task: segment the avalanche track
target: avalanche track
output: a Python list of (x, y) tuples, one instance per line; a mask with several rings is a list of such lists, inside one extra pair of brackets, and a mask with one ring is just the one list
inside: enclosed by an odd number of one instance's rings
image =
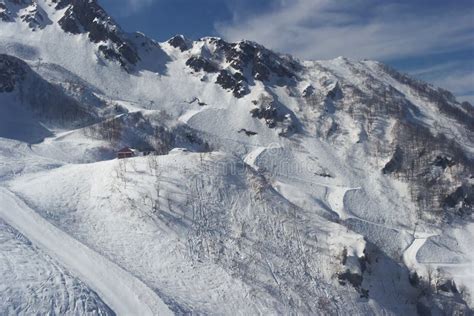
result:
[(11, 192), (4, 188), (0, 188), (0, 217), (23, 234), (34, 243), (71, 270), (102, 298), (117, 315), (172, 315), (166, 304), (150, 289), (146, 285), (112, 262), (87, 247), (50, 223), (39, 215)]

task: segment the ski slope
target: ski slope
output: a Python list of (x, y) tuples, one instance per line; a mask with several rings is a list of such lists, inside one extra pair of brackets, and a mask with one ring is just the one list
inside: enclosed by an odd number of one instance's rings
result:
[(173, 314), (158, 296), (140, 281), (121, 268), (85, 246), (45, 220), (12, 193), (4, 188), (0, 188), (0, 217), (19, 231), (44, 250), (82, 278), (118, 315), (169, 315)]
[[(473, 110), (440, 90), (397, 74), (377, 62), (340, 59), (321, 61), (301, 61), (272, 52), (249, 40), (230, 44), (216, 37), (191, 41), (179, 36), (161, 44), (139, 33), (126, 33), (92, 0), (71, 1), (83, 5), (76, 22), (85, 32), (71, 33), (57, 21), (71, 17), (57, 0), (0, 1), (15, 9), (10, 23), (0, 21), (0, 54), (0, 75), (0, 87), (15, 83), (14, 91), (0, 94), (0, 218), (30, 239), (32, 243), (71, 272), (72, 276), (98, 293), (90, 299), (102, 299), (115, 313), (127, 315), (184, 314), (227, 315), (290, 314), (413, 315), (422, 299), (434, 306), (432, 297), (424, 297), (424, 290), (409, 283), (409, 272), (425, 274), (427, 261), (449, 273), (445, 276), (474, 289), (471, 269), (473, 230), (463, 226), (473, 220), (467, 209), (473, 204), (465, 196), (472, 186)], [(124, 65), (105, 53), (103, 45), (126, 57), (110, 40), (122, 47), (130, 47), (141, 61)], [(126, 146), (155, 155), (115, 161), (117, 150)], [(21, 15), (37, 8), (49, 22), (32, 29)], [(4, 276), (13, 270), (8, 265), (13, 247), (2, 247), (0, 255)], [(105, 41), (93, 41), (84, 20), (93, 22)], [(13, 278), (5, 278), (0, 297), (11, 297), (9, 290), (16, 285)], [(30, 287), (27, 280), (18, 286), (27, 299)], [(442, 295), (446, 306), (451, 306), (453, 293)], [(454, 192), (450, 208), (446, 210), (443, 201)], [(61, 280), (50, 286), (63, 292)], [(30, 262), (22, 270), (34, 270), (35, 265)], [(48, 300), (30, 310), (42, 310)], [(31, 283), (42, 282), (44, 276), (37, 276)], [(435, 234), (413, 233), (417, 229)]]

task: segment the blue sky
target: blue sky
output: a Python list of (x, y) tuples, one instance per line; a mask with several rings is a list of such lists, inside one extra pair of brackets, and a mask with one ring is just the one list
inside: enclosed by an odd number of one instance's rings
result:
[(126, 31), (141, 31), (153, 38), (163, 41), (179, 33), (193, 39), (205, 36), (219, 36), (231, 41), (247, 39), (256, 41), (279, 52), (292, 54), (303, 59), (326, 59), (341, 56), (357, 59), (366, 58), (380, 60), (417, 77), (454, 92), (460, 100), (467, 100), (474, 104), (474, 0), (348, 0), (344, 1), (324, 0), (98, 0)]

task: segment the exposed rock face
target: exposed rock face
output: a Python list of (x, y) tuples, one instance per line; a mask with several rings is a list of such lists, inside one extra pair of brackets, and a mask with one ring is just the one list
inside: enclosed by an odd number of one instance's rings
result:
[(443, 205), (446, 209), (451, 210), (456, 214), (462, 217), (468, 216), (473, 214), (474, 208), (474, 185), (471, 183), (465, 183), (459, 187), (453, 192), (448, 195), (443, 201)]
[(245, 68), (250, 67), (252, 75), (255, 80), (264, 81), (270, 80), (272, 75), (276, 77), (289, 79), (297, 77), (295, 73), (298, 68), (297, 64), (289, 58), (280, 56), (265, 48), (255, 43), (248, 41), (241, 41), (243, 42), (229, 44), (221, 40), (216, 40), (216, 44), (219, 50), (224, 53), (226, 62), (230, 63), (231, 67), (240, 72), (244, 72)]
[(220, 85), (227, 90), (231, 90), (236, 98), (240, 98), (244, 96), (249, 93), (248, 87), (247, 87), (245, 79), (241, 73), (237, 72), (233, 74), (226, 70), (221, 70), (217, 78), (216, 83)]
[(288, 110), (288, 109), (278, 104), (273, 97), (261, 96), (260, 100), (254, 101), (253, 103), (258, 106), (250, 111), (251, 116), (259, 119), (264, 120), (265, 124), (270, 128), (279, 128), (279, 136), (288, 136), (297, 129), (291, 113)]
[(208, 73), (213, 73), (218, 72), (218, 66), (212, 62), (206, 59), (205, 58), (192, 56), (187, 60), (186, 65), (188, 66), (196, 72), (203, 71), (207, 72)]
[(7, 7), (5, 3), (4, 2), (0, 2), (0, 19), (5, 22), (11, 22), (10, 12), (9, 12)]
[(399, 147), (397, 147), (394, 153), (392, 158), (385, 166), (382, 170), (384, 174), (388, 174), (396, 172), (401, 170), (403, 166), (403, 161), (404, 155), (402, 149)]
[(182, 35), (178, 35), (168, 40), (168, 44), (176, 48), (178, 48), (183, 52), (189, 49), (190, 47), (188, 46), (190, 46), (187, 40)]
[(97, 4), (95, 0), (90, 1), (84, 0), (57, 1), (57, 7), (65, 7), (70, 4), (64, 15), (59, 22), (64, 31), (74, 34), (88, 33), (90, 40), (95, 43), (104, 43), (98, 48), (107, 59), (118, 61), (125, 69), (129, 65), (135, 65), (140, 59), (135, 48), (124, 36), (120, 28), (104, 10)]
[[(205, 46), (207, 51), (200, 56), (193, 56), (188, 60), (187, 65), (195, 71), (204, 71), (210, 73), (220, 72), (216, 82), (225, 89), (232, 91), (235, 97), (242, 98), (250, 92), (250, 86), (254, 85), (255, 80), (271, 84), (282, 85), (289, 85), (296, 80), (299, 67), (297, 63), (289, 57), (279, 55), (253, 42), (245, 41), (234, 43), (229, 43), (217, 38), (205, 38), (193, 43), (194, 46)], [(183, 51), (189, 49), (189, 47), (182, 37), (175, 37), (168, 42), (174, 47), (178, 47)]]
[(43, 9), (36, 1), (30, 0), (4, 0), (0, 2), (0, 20), (7, 22), (13, 22), (17, 18), (26, 23), (33, 30), (42, 29), (49, 25), (53, 23), (48, 17), (47, 13)]
[(27, 7), (21, 15), (20, 18), (29, 25), (31, 29), (35, 30), (44, 28), (48, 25), (52, 24), (52, 21), (48, 17), (46, 13), (39, 5), (38, 3), (34, 2), (28, 7)]
[(303, 92), (302, 96), (305, 98), (308, 98), (314, 95), (315, 91), (315, 88), (311, 85), (309, 85)]

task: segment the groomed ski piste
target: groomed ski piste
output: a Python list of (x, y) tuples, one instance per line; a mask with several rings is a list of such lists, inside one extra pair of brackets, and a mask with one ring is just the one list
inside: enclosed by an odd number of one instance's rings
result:
[[(248, 204), (255, 188), (268, 186), (259, 182), (256, 170), (264, 165), (265, 151), (275, 155), (278, 151), (273, 143), (269, 148), (258, 148), (241, 162), (223, 153), (210, 153), (200, 154), (174, 150), (168, 155), (74, 165), (67, 164), (52, 170), (21, 174), (6, 183), (8, 188), (2, 188), (2, 208), (0, 217), (80, 278), (117, 314), (127, 314), (140, 309), (141, 313), (166, 314), (171, 303), (172, 311), (205, 310), (207, 302), (222, 300), (221, 313), (229, 313), (233, 310), (242, 310), (241, 304), (247, 304), (246, 312), (269, 313), (273, 298), (267, 297), (259, 306), (249, 305), (248, 299), (257, 300), (261, 296), (249, 296), (252, 291), (247, 285), (229, 279), (225, 272), (199, 262), (199, 252), (185, 255), (183, 246), (192, 244), (193, 238), (183, 231), (187, 221), (198, 221), (203, 204), (211, 203), (218, 215), (224, 205), (231, 205), (231, 212), (250, 211)], [(363, 256), (365, 242), (362, 236), (354, 235), (308, 210), (303, 198), (297, 199), (305, 186), (324, 191), (328, 205), (327, 216), (337, 215), (343, 222), (350, 219), (359, 221), (368, 227), (376, 227), (386, 231), (396, 231), (407, 237), (402, 259), (407, 266), (421, 276), (426, 275), (427, 267), (418, 259), (418, 252), (427, 239), (435, 235), (366, 220), (346, 211), (347, 193), (361, 189), (326, 179), (313, 183), (300, 175), (297, 182), (292, 177), (276, 172), (270, 182), (275, 184), (273, 194), (281, 195), (289, 210), (301, 212), (296, 218), (307, 212), (311, 222), (297, 228), (302, 231), (305, 226), (328, 242), (327, 249), (351, 246), (355, 257)], [(235, 185), (243, 180), (229, 180), (249, 173), (255, 178), (250, 193)], [(217, 280), (218, 296), (211, 298), (197, 289)], [(274, 274), (272, 265), (264, 258), (267, 272), (277, 285), (279, 277)], [(234, 188), (235, 196), (231, 197), (221, 189), (216, 192), (210, 188)], [(161, 204), (160, 215), (154, 213), (153, 203)], [(168, 298), (176, 296), (178, 292), (181, 301), (179, 305)], [(54, 146), (56, 140), (50, 139), (43, 146)], [(210, 224), (208, 219), (201, 218), (203, 227)], [(315, 227), (324, 227), (328, 234), (318, 231)], [(326, 273), (332, 274), (332, 267), (328, 264)], [(106, 256), (101, 255), (92, 249), (100, 249)], [(207, 189), (202, 183), (214, 183)], [(284, 223), (286, 216), (278, 215)], [(162, 246), (152, 244), (158, 240)], [(206, 242), (218, 242), (211, 239)], [(117, 259), (121, 267), (116, 266)], [(155, 214), (159, 221), (154, 220)]]
[(174, 315), (158, 296), (145, 285), (129, 273), (79, 242), (45, 220), (12, 193), (4, 188), (0, 188), (0, 217), (5, 221), (24, 235), (32, 242), (58, 261), (68, 269), (72, 271), (91, 287), (105, 302), (113, 311), (119, 315)]

